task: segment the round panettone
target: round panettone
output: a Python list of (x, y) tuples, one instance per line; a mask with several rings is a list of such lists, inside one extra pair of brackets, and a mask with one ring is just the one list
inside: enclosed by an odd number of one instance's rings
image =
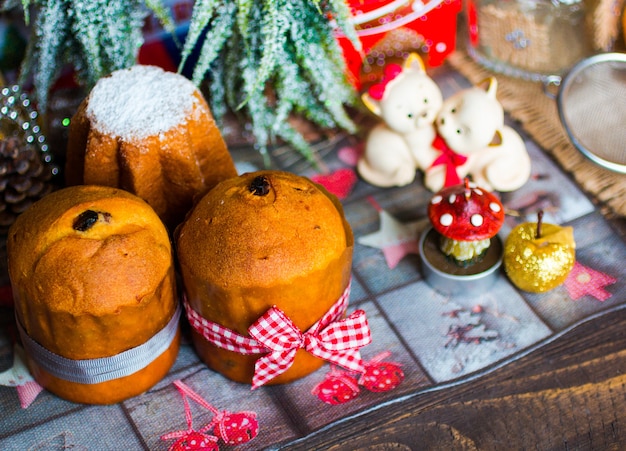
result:
[(152, 208), (137, 196), (117, 188), (81, 185), (62, 189), (44, 197), (19, 216), (10, 229), (7, 239), (8, 267), (14, 295), (16, 316), (31, 372), (40, 385), (61, 397), (76, 402), (95, 404), (112, 404), (142, 393), (154, 385), (167, 373), (177, 356), (179, 345), (178, 309), (172, 248), (167, 230)]
[[(350, 280), (353, 244), (352, 230), (344, 217), (340, 202), (322, 187), (303, 177), (280, 171), (261, 171), (245, 174), (222, 182), (200, 200), (177, 231), (176, 246), (188, 308), (210, 321), (244, 336), (248, 335), (248, 328), (273, 306), (281, 309), (300, 331), (306, 331), (328, 311), (345, 292)], [(194, 329), (192, 335), (195, 347), (202, 360), (211, 368), (235, 381), (248, 383), (252, 381), (258, 355), (247, 355), (219, 347), (208, 341)], [(273, 384), (289, 382), (306, 375), (320, 367), (324, 361), (299, 348), (292, 366), (269, 383)]]
[(69, 130), (65, 176), (67, 185), (90, 184), (118, 187), (134, 193), (148, 202), (171, 230), (182, 221), (195, 199), (201, 197), (219, 182), (238, 175), (226, 145), (203, 96), (193, 83), (181, 75), (163, 70), (155, 66), (137, 65), (130, 68), (116, 71), (98, 81), (71, 120)]

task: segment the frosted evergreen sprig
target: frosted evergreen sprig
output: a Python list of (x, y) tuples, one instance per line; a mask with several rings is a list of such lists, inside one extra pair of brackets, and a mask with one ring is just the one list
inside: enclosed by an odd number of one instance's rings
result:
[(237, 23), (239, 31), (242, 36), (247, 36), (249, 33), (249, 24), (250, 14), (253, 2), (257, 0), (241, 0), (238, 2)]
[[(353, 131), (352, 121), (345, 115), (342, 100), (348, 98), (352, 92), (351, 88), (344, 81), (344, 72), (337, 72), (334, 68), (340, 65), (342, 61), (332, 50), (336, 43), (335, 38), (323, 32), (325, 25), (321, 17), (315, 17), (308, 21), (303, 18), (304, 11), (300, 9), (295, 12), (295, 19), (292, 39), (296, 54), (296, 61), (303, 69), (304, 73), (310, 76), (312, 86), (319, 100), (333, 117), (335, 124), (329, 124), (325, 126), (338, 126)], [(324, 63), (330, 60), (333, 64)], [(302, 39), (295, 39), (299, 35)], [(338, 59), (332, 61), (333, 57)]]
[[(183, 51), (180, 69), (184, 67), (193, 50), (199, 45), (201, 57), (194, 68), (193, 79), (198, 84), (206, 78), (208, 82), (211, 107), (218, 121), (225, 112), (232, 111), (243, 120), (249, 121), (258, 148), (267, 160), (267, 146), (277, 138), (285, 140), (310, 161), (314, 162), (311, 148), (289, 122), (290, 115), (299, 115), (324, 128), (342, 128), (354, 132), (355, 126), (344, 108), (356, 104), (356, 93), (346, 78), (344, 61), (335, 34), (338, 28), (359, 47), (359, 43), (354, 29), (349, 20), (349, 10), (345, 0), (200, 0), (194, 5), (189, 32)], [(225, 3), (236, 7), (234, 14), (224, 15)]]
[(165, 30), (169, 32), (175, 38), (175, 24), (172, 16), (167, 8), (163, 4), (160, 0), (144, 0), (146, 6), (155, 16), (159, 21)]
[(277, 57), (281, 49), (284, 45), (290, 12), (291, 4), (287, 1), (278, 0), (265, 3), (261, 29), (261, 36), (264, 44), (262, 48), (262, 52), (261, 57), (254, 81), (247, 87), (246, 91), (250, 93), (258, 90), (262, 90), (266, 81), (270, 78), (275, 69)]
[(206, 72), (201, 69), (211, 64), (217, 57), (226, 40), (230, 38), (235, 20), (235, 5), (226, 1), (225, 5), (220, 5), (216, 10), (216, 15), (215, 19), (211, 21), (212, 27), (206, 37), (205, 45), (202, 46), (199, 57), (193, 72), (192, 79), (198, 85), (203, 81)]
[[(41, 110), (45, 111), (49, 89), (59, 74), (61, 68), (57, 66), (59, 60), (62, 60), (65, 49), (65, 43), (70, 32), (70, 28), (68, 22), (62, 19), (65, 6), (63, 0), (50, 0), (47, 6), (49, 14), (40, 14), (36, 16), (33, 28), (34, 32), (26, 51), (25, 59), (22, 65), (22, 78), (27, 74), (32, 74), (35, 87), (35, 98), (41, 106)], [(35, 41), (39, 45), (33, 45)]]
[[(145, 18), (151, 9), (163, 23), (166, 29), (173, 31), (173, 22), (160, 0), (131, 0), (123, 1), (95, 0), (22, 0), (21, 5), (26, 23), (31, 26), (31, 35), (21, 69), (19, 82), (24, 85), (31, 77), (35, 88), (34, 95), (41, 111), (46, 111), (50, 89), (66, 64), (76, 68), (80, 84), (89, 89), (102, 77), (116, 70), (132, 66), (136, 61), (139, 49), (143, 43), (142, 29)], [(13, 0), (2, 5), (5, 10), (16, 6)]]
[(217, 7), (220, 3), (220, 0), (196, 0), (192, 13), (186, 39), (182, 53), (182, 60), (178, 70), (182, 70), (187, 59), (195, 47), (195, 43), (199, 40), (203, 31), (209, 24)]
[(314, 0), (324, 15), (330, 16), (332, 21), (331, 25), (334, 21), (335, 28), (343, 33), (353, 44), (356, 50), (361, 51), (361, 44), (358, 38), (356, 30), (350, 21), (351, 15), (347, 0)]

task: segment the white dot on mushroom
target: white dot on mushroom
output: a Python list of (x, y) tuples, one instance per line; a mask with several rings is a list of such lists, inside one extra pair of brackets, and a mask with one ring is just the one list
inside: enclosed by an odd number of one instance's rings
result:
[(453, 220), (452, 214), (446, 213), (440, 216), (440, 224), (444, 226), (448, 226), (452, 224)]
[(490, 209), (495, 212), (499, 212), (501, 209), (500, 205), (494, 202), (491, 202), (489, 205)]
[(431, 199), (431, 203), (433, 204), (437, 204), (441, 202), (442, 200), (442, 196), (438, 195), (436, 195)]
[(451, 194), (448, 199), (450, 204), (453, 204), (454, 203), (456, 199), (456, 195), (455, 194)]
[(478, 214), (475, 214), (471, 216), (470, 221), (472, 225), (476, 227), (480, 227), (483, 223), (483, 218), (482, 216)]

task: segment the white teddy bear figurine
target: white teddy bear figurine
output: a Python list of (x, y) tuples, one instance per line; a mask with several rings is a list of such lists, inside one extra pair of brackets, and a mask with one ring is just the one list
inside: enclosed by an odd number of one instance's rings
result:
[(437, 85), (426, 73), (424, 63), (418, 54), (412, 53), (405, 61), (403, 65), (391, 64), (386, 66), (383, 80), (369, 89), (361, 98), (369, 110), (382, 119), (370, 132), (367, 138), (364, 153), (360, 158), (357, 165), (358, 172), (365, 181), (380, 187), (403, 186), (413, 182), (417, 169), (426, 169), (431, 162), (429, 158), (431, 144), (435, 136), (434, 120), (443, 102), (442, 93)]
[(517, 132), (504, 124), (504, 113), (502, 105), (496, 98), (497, 81), (493, 76), (486, 81), (488, 85), (485, 90), (477, 86), (462, 90), (445, 100), (435, 122), (438, 134), (429, 155), (430, 163), (425, 173), (424, 183), (429, 190), (436, 192), (445, 186), (457, 184), (466, 176), (471, 177), (474, 182), (485, 189), (506, 192), (518, 189), (529, 179), (531, 171), (531, 162), (524, 142)]

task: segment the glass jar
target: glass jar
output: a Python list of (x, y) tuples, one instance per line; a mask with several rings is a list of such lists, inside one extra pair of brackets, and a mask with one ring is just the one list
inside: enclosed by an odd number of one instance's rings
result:
[(580, 60), (593, 53), (591, 33), (584, 0), (469, 0), (466, 6), (469, 34), (468, 52), (477, 61), (492, 70), (514, 76), (533, 79), (542, 79), (549, 76), (560, 75)]

